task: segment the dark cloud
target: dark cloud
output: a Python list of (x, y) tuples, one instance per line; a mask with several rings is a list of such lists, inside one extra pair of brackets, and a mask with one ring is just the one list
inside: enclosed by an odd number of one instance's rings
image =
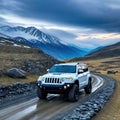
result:
[[(1, 10), (7, 10), (16, 14), (22, 17), (26, 17), (32, 19), (36, 19), (42, 21), (46, 21), (52, 23), (65, 25), (74, 26), (81, 27), (79, 26), (90, 28), (101, 29), (107, 31), (115, 32), (119, 32), (120, 30), (120, 1), (118, 0), (93, 0), (95, 1), (87, 0), (43, 0), (26, 0), (22, 1), (14, 0), (4, 0), (4, 3), (3, 5), (1, 2), (0, 8), (1, 6)], [(6, 6), (5, 2), (9, 2), (7, 1), (14, 1), (10, 3), (16, 5), (14, 9), (13, 10), (13, 5), (8, 7), (8, 3)]]

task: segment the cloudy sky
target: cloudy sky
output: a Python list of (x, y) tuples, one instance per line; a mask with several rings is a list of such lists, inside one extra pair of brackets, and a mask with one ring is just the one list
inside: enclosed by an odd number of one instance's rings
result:
[(62, 38), (64, 42), (78, 43), (83, 44), (90, 47), (94, 47), (102, 45), (106, 45), (120, 41), (120, 0), (65, 0), (13, 0), (0, 0), (0, 25), (9, 25), (14, 26), (18, 25), (27, 26), (34, 26), (47, 32), (50, 32), (60, 37), (60, 33), (62, 35), (61, 39)]

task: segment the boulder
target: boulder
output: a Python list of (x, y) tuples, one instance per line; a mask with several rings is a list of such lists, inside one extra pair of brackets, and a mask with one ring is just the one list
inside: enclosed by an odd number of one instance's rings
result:
[(0, 72), (0, 77), (4, 75), (2, 74), (4, 73)]
[(7, 71), (7, 75), (13, 78), (26, 78), (26, 72), (24, 70), (16, 68), (12, 68)]
[(109, 70), (108, 69), (107, 74), (115, 74), (119, 72), (116, 70)]

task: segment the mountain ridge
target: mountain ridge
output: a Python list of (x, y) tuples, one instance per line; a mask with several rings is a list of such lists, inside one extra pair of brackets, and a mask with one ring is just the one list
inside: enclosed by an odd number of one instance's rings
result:
[(97, 50), (97, 51), (91, 53), (83, 57), (79, 57), (68, 60), (69, 61), (75, 61), (84, 60), (99, 59), (105, 58), (116, 57), (120, 56), (120, 42), (117, 42), (117, 43), (107, 46)]
[(5, 37), (13, 39), (13, 40), (18, 41), (24, 44), (40, 49), (46, 53), (54, 57), (55, 58), (60, 59), (64, 59), (73, 58), (79, 56), (83, 56), (87, 54), (89, 52), (83, 48), (79, 48), (75, 46), (63, 44), (60, 40), (60, 39), (52, 35), (50, 35), (41, 31), (38, 29), (34, 27), (27, 27), (27, 28), (19, 26), (18, 27), (2, 26), (1, 28), (0, 26), (0, 31), (2, 38), (3, 36)]

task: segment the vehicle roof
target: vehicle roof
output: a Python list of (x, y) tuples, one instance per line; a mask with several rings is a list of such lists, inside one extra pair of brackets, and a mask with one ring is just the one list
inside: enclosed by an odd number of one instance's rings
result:
[(61, 63), (59, 64), (54, 64), (57, 65), (87, 65), (83, 63)]

